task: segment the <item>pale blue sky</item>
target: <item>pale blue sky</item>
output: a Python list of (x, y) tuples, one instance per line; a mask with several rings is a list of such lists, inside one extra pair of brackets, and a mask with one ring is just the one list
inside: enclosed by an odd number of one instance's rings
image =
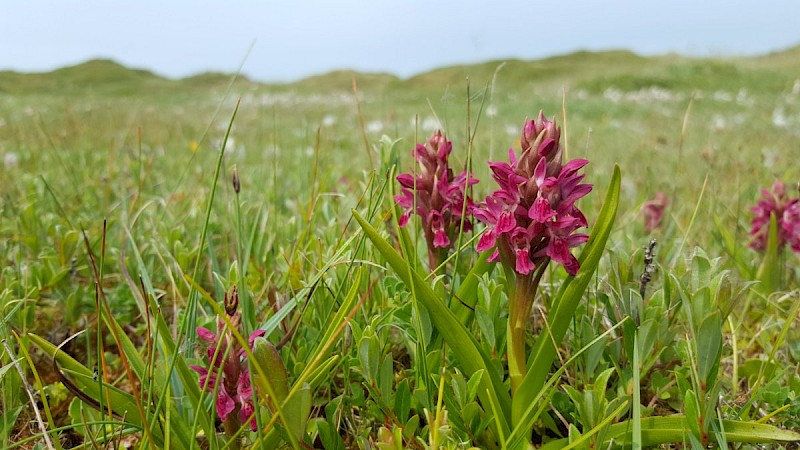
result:
[(662, 1), (606, 0), (496, 1), (492, 2), (412, 0), (396, 1), (319, 1), (165, 1), (145, 0), (130, 2), (103, 0), (78, 1), (0, 0), (0, 70), (43, 71), (97, 57), (111, 58), (130, 66), (148, 69), (173, 78), (208, 70), (235, 72), (253, 41), (254, 46), (242, 70), (250, 77), (265, 81), (290, 80), (335, 69), (349, 68), (365, 71), (387, 71), (406, 77), (438, 66), (507, 58), (533, 59), (578, 50), (628, 49), (647, 55), (675, 52), (691, 55), (745, 55), (769, 52), (800, 44), (800, 0), (762, 1), (682, 0)]

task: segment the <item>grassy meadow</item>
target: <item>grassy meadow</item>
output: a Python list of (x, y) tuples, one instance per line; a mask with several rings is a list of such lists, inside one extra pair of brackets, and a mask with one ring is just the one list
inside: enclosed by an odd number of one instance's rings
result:
[[(330, 73), (287, 84), (264, 84), (225, 74), (203, 74), (177, 81), (100, 60), (41, 74), (0, 73), (0, 335), (0, 448), (471, 448), (636, 448), (674, 445), (797, 448), (800, 426), (800, 255), (773, 243), (763, 252), (750, 248), (751, 206), (778, 180), (794, 198), (800, 188), (800, 46), (780, 52), (751, 58), (693, 59), (674, 55), (643, 57), (626, 52), (578, 53), (536, 61), (501, 61), (438, 69), (403, 80), (388, 74)], [(508, 161), (508, 147), (519, 149), (523, 126), (541, 110), (560, 127), (564, 159), (586, 158), (585, 180), (594, 190), (578, 202), (589, 223), (590, 242), (572, 250), (583, 266), (574, 278), (553, 263), (540, 275), (523, 318), (521, 386), (513, 379), (509, 332), (514, 299), (514, 274), (475, 249), (484, 225), (463, 233), (441, 268), (430, 267), (419, 218), (400, 229), (392, 195), (401, 192), (394, 176), (413, 169), (412, 149), (440, 128), (453, 143), (450, 165), (456, 173), (468, 168), (481, 181), (470, 188), (476, 203), (497, 189), (486, 161)], [(249, 369), (237, 384), (235, 414), (249, 404), (255, 412), (245, 420), (220, 420), (220, 386), (204, 385), (190, 366), (207, 366), (213, 354)], [(660, 227), (646, 230), (641, 208), (661, 191), (670, 199)], [(227, 338), (227, 346), (205, 342), (197, 326)], [(644, 263), (650, 240), (657, 239), (651, 266)], [(643, 297), (640, 293), (642, 272), (652, 275)], [(266, 330), (252, 347), (247, 338), (255, 330)], [(231, 315), (224, 299), (239, 299)]]

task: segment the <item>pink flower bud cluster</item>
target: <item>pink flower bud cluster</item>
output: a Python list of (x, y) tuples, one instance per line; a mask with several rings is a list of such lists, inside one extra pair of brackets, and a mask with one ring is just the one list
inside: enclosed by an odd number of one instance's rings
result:
[(464, 212), (464, 231), (470, 231), (473, 225), (469, 219), (473, 208), (473, 202), (465, 193), (467, 187), (477, 183), (476, 179), (468, 176), (464, 171), (455, 177), (447, 162), (452, 149), (452, 142), (447, 140), (441, 131), (437, 131), (424, 144), (418, 144), (412, 154), (419, 163), (419, 172), (401, 173), (396, 178), (401, 185), (402, 193), (395, 196), (395, 202), (404, 209), (399, 221), (399, 226), (406, 226), (413, 211), (421, 217), (425, 236), (429, 249), (450, 247), (454, 238), (458, 233)]
[(755, 215), (752, 221), (750, 235), (752, 239), (750, 246), (755, 249), (762, 251), (766, 250), (769, 232), (770, 216), (774, 214), (777, 222), (778, 248), (788, 245), (795, 252), (800, 253), (800, 197), (791, 198), (787, 193), (785, 186), (782, 182), (776, 181), (773, 185), (771, 190), (761, 189), (762, 197), (751, 210)]
[(589, 162), (584, 159), (575, 159), (564, 164), (560, 142), (560, 129), (540, 112), (537, 119), (526, 122), (521, 138), (521, 153), (518, 159), (513, 149), (509, 149), (509, 162), (490, 162), (489, 165), (500, 188), (475, 207), (473, 215), (489, 226), (478, 243), (479, 252), (497, 246), (491, 258), (514, 268), (517, 273), (527, 275), (549, 258), (563, 265), (569, 274), (575, 275), (580, 267), (577, 259), (570, 253), (570, 249), (588, 240), (588, 235), (574, 232), (580, 228), (587, 226), (586, 218), (575, 205), (576, 201), (591, 191), (592, 185), (580, 183), (585, 176), (577, 172)]

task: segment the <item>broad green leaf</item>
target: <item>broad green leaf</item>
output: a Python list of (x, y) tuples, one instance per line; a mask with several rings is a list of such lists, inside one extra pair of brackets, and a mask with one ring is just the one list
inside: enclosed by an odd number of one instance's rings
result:
[(266, 392), (265, 380), (256, 373), (264, 373), (276, 395), (276, 398), (271, 400), (275, 403), (280, 404), (287, 398), (289, 391), (289, 376), (284, 364), (275, 346), (262, 337), (257, 337), (254, 342), (253, 352), (254, 358), (251, 363), (259, 366), (260, 370), (254, 371), (253, 378), (259, 389)]
[(722, 324), (718, 312), (714, 312), (703, 320), (698, 332), (697, 341), (697, 351), (699, 375), (702, 381), (709, 387), (715, 384), (721, 355), (722, 345)]
[(407, 420), (410, 409), (411, 401), (411, 394), (407, 379), (403, 379), (398, 385), (395, 395), (394, 404), (394, 409), (398, 420), (403, 423)]
[(695, 437), (699, 438), (704, 430), (700, 429), (700, 422), (702, 419), (697, 396), (693, 390), (687, 390), (684, 396), (684, 406), (686, 414), (686, 418), (688, 426), (691, 432)]
[(500, 414), (496, 418), (496, 422), (502, 429), (502, 433), (507, 435), (509, 427), (510, 399), (501, 379), (495, 371), (490, 370), (491, 360), (474, 338), (453, 313), (417, 272), (413, 270), (397, 251), (382, 238), (378, 232), (355, 211), (352, 213), (368, 237), (406, 285), (411, 287), (417, 301), (427, 309), (434, 324), (456, 356), (459, 365), (468, 377), (482, 369), (489, 376), (481, 377), (481, 387), (478, 391), (485, 408), (493, 403), (498, 405)]
[(479, 255), (474, 263), (472, 268), (455, 294), (455, 298), (451, 302), (451, 308), (458, 318), (462, 325), (467, 326), (474, 313), (475, 307), (477, 301), (478, 285), (480, 278), (494, 267), (494, 263), (488, 261), (493, 251), (488, 250)]
[(297, 442), (302, 442), (306, 424), (311, 410), (312, 402), (312, 389), (306, 382), (301, 388), (297, 390), (297, 394), (288, 399), (283, 410), (287, 420), (287, 426)]
[[(795, 442), (800, 441), (800, 433), (782, 429), (769, 425), (749, 422), (722, 420), (721, 427), (728, 442), (755, 443), (764, 443)], [(663, 444), (688, 442), (691, 433), (685, 416), (677, 415), (673, 416), (666, 416), (642, 418), (642, 446), (651, 447)], [(605, 441), (597, 448), (606, 448), (609, 442), (613, 442), (615, 446), (630, 446), (631, 431), (632, 427), (630, 421), (624, 421), (609, 426)], [(548, 442), (539, 449), (542, 450), (554, 450), (564, 448), (568, 443), (568, 438)]]
[[(566, 279), (554, 299), (551, 310), (548, 315), (548, 328), (537, 337), (528, 365), (528, 371), (512, 401), (512, 422), (515, 427), (544, 384), (556, 354), (556, 346), (560, 344), (573, 319), (574, 312), (591, 280), (598, 266), (613, 226), (619, 201), (621, 174), (618, 166), (615, 166), (609, 187), (602, 207), (588, 242), (581, 253), (579, 260), (581, 267), (577, 275)], [(524, 427), (530, 428), (533, 424), (525, 423)]]
[(766, 249), (762, 263), (757, 273), (757, 278), (761, 283), (757, 286), (761, 292), (768, 295), (780, 288), (780, 279), (781, 269), (779, 261), (777, 220), (774, 212), (770, 216), (769, 230)]
[(317, 421), (317, 428), (319, 433), (319, 437), (325, 450), (346, 450), (346, 445), (336, 428), (323, 420)]

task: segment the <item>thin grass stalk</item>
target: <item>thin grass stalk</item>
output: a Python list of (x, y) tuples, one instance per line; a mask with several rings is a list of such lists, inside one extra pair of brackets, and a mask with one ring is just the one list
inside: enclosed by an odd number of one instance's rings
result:
[(708, 182), (709, 175), (706, 174), (701, 190), (688, 226), (685, 231), (679, 247), (670, 266), (670, 270), (674, 270), (675, 267), (680, 258), (682, 252), (689, 235), (693, 227), (696, 218), (699, 211)]
[[(227, 127), (221, 146), (215, 169), (210, 193), (206, 209), (204, 222), (201, 230), (201, 234), (197, 257), (195, 263), (192, 275), (192, 279), (197, 279), (199, 272), (201, 260), (206, 241), (212, 208), (220, 173), (226, 145), (237, 113), (242, 99), (238, 98)], [(186, 344), (184, 347), (184, 353), (185, 357), (191, 357), (196, 340), (196, 336), (188, 331), (196, 329), (196, 324), (197, 306), (199, 293), (194, 288), (190, 288), (190, 292), (185, 313), (185, 318), (177, 339), (178, 347), (180, 347), (181, 342), (186, 338)]]
[(639, 342), (638, 327), (634, 331), (633, 355), (632, 378), (633, 385), (631, 418), (632, 424), (632, 437), (631, 435), (632, 450), (639, 450), (642, 448), (641, 423), (642, 414), (641, 407), (641, 390), (640, 367), (641, 351)]
[[(131, 385), (136, 406), (143, 421), (145, 421), (147, 417), (136, 382), (128, 360), (128, 356), (122, 344), (121, 338), (115, 326), (109, 327), (119, 351), (119, 355), (127, 377), (131, 381)], [(114, 318), (103, 289), (102, 288), (102, 281), (88, 237), (84, 230), (83, 237), (93, 275), (95, 279), (95, 286), (99, 295), (105, 314), (105, 320), (117, 324)], [(154, 442), (150, 427), (144, 427), (145, 434), (151, 446)], [(105, 224), (104, 226), (104, 235), (105, 233)], [(104, 382), (104, 386), (108, 386)]]

